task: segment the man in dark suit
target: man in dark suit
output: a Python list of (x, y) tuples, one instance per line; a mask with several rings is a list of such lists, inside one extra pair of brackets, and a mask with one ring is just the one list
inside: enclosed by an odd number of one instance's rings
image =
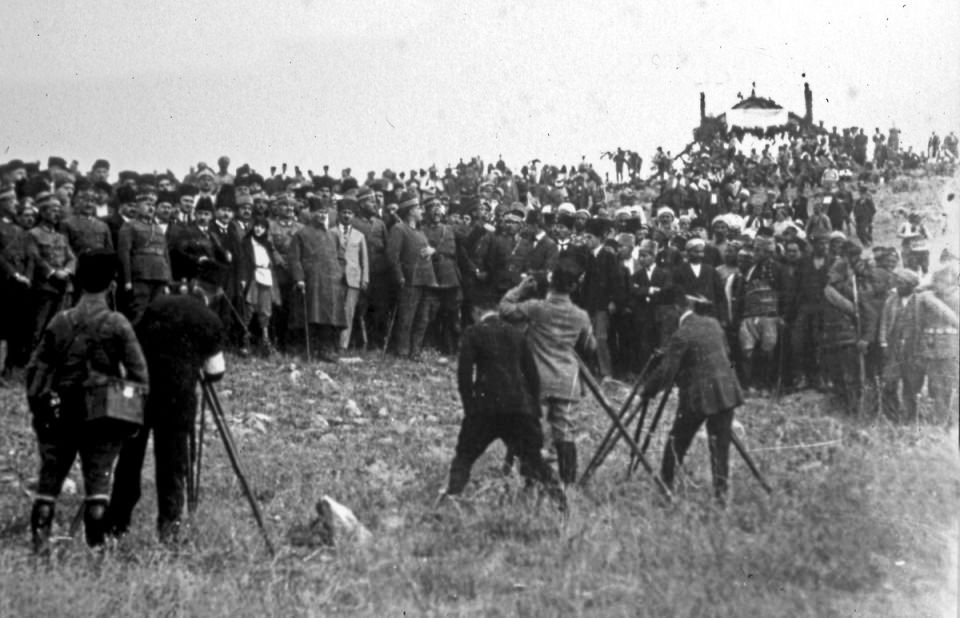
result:
[(650, 239), (641, 241), (638, 247), (638, 263), (636, 271), (632, 277), (630, 291), (636, 322), (636, 330), (639, 334), (639, 362), (641, 367), (645, 364), (655, 349), (661, 346), (674, 330), (676, 315), (673, 311), (672, 304), (665, 301), (665, 292), (672, 287), (672, 276), (669, 268), (656, 264), (657, 244)]
[(557, 243), (547, 234), (547, 228), (553, 224), (552, 214), (530, 211), (527, 216), (527, 223), (531, 228), (533, 240), (532, 249), (525, 257), (524, 272), (529, 275), (546, 277), (546, 273), (551, 271), (556, 264), (559, 253)]
[(661, 477), (667, 487), (672, 488), (676, 466), (682, 463), (684, 456), (701, 424), (706, 421), (715, 494), (722, 502), (725, 498), (728, 482), (728, 459), (734, 409), (743, 403), (741, 388), (731, 364), (724, 330), (714, 318), (696, 314), (691, 307), (691, 301), (704, 303), (703, 297), (687, 297), (681, 289), (673, 288), (671, 301), (680, 315), (678, 328), (667, 343), (663, 359), (644, 389), (643, 396), (651, 399), (659, 390), (668, 389), (675, 383), (679, 390), (676, 418), (670, 431), (662, 462)]
[(471, 466), (494, 440), (501, 439), (521, 461), (521, 472), (526, 478), (542, 482), (555, 497), (562, 497), (557, 476), (541, 455), (543, 440), (537, 401), (538, 372), (522, 331), (502, 320), (492, 299), (486, 299), (474, 307), (474, 324), (463, 333), (458, 360), (458, 387), (465, 413), (458, 438), (455, 456), (451, 464), (446, 495), (460, 494), (469, 480)]
[(611, 226), (609, 220), (594, 218), (587, 221), (584, 234), (589, 252), (583, 281), (577, 303), (587, 311), (591, 319), (597, 343), (597, 361), (599, 373), (602, 378), (612, 377), (612, 363), (608, 341), (610, 326), (610, 317), (622, 303), (623, 289), (616, 252), (605, 245), (604, 240)]
[(673, 270), (673, 283), (686, 294), (692, 296), (702, 296), (710, 305), (710, 309), (704, 309), (705, 313), (718, 319), (722, 324), (726, 324), (729, 319), (724, 290), (724, 282), (713, 267), (703, 263), (706, 243), (701, 239), (695, 238), (688, 241), (685, 246), (687, 261)]

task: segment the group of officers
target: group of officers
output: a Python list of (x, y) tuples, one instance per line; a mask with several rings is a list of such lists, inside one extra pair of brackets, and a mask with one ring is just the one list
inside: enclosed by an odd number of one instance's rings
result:
[[(748, 393), (801, 387), (832, 388), (853, 411), (870, 380), (882, 387), (884, 412), (894, 418), (916, 416), (916, 398), (926, 377), (937, 417), (947, 422), (957, 379), (957, 265), (949, 252), (923, 287), (917, 271), (900, 266), (915, 239), (904, 237), (904, 256), (891, 247), (874, 247), (871, 259), (855, 235), (869, 242), (841, 179), (824, 177), (813, 201), (813, 219), (838, 200), (844, 207), (818, 227), (800, 219), (773, 194), (763, 204), (743, 198), (742, 181), (727, 178), (713, 187), (707, 177), (665, 182), (652, 205), (642, 204), (630, 188), (609, 195), (590, 165), (525, 169), (516, 176), (503, 164), (461, 163), (440, 177), (434, 169), (368, 176), (362, 184), (346, 170), (338, 177), (275, 173), (265, 179), (245, 165), (232, 173), (224, 156), (215, 170), (202, 164), (185, 178), (124, 172), (111, 184), (109, 163), (99, 159), (87, 175), (52, 156), (45, 171), (16, 160), (0, 167), (0, 249), (5, 379), (12, 381), (58, 323), (51, 319), (86, 296), (77, 256), (116, 255), (107, 286), (94, 291), (139, 331), (152, 305), (165, 299), (200, 297), (221, 328), (223, 345), (245, 355), (256, 342), (263, 354), (312, 348), (326, 362), (355, 345), (384, 346), (400, 357), (420, 360), (425, 342), (451, 354), (460, 348), (461, 331), (523, 281), (535, 281), (543, 293), (562, 259), (577, 276), (567, 295), (587, 315), (596, 344), (589, 363), (603, 380), (635, 376), (657, 350), (667, 348), (683, 310), (676, 298), (694, 298), (696, 313), (717, 321), (738, 378)], [(176, 328), (175, 310), (156, 313)], [(697, 199), (676, 199), (677, 193), (695, 195)], [(178, 405), (197, 402), (184, 395)]]

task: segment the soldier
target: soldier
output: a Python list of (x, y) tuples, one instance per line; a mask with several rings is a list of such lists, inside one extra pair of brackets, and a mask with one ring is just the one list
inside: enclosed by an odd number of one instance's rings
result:
[(847, 411), (852, 413), (858, 411), (864, 387), (860, 379), (860, 367), (874, 333), (877, 319), (873, 304), (868, 300), (871, 293), (869, 266), (861, 257), (863, 247), (854, 239), (847, 239), (844, 246), (844, 252), (830, 268), (827, 278), (828, 283), (824, 291), (823, 334), (821, 349), (826, 375), (831, 377), (834, 391), (845, 404)]
[(445, 207), (439, 199), (432, 199), (426, 203), (426, 219), (422, 230), (429, 244), (435, 251), (432, 258), (434, 272), (437, 283), (437, 332), (439, 336), (438, 344), (443, 354), (454, 354), (458, 348), (461, 320), (460, 313), (462, 298), (460, 273), (457, 267), (458, 249), (455, 233), (451, 226), (444, 222)]
[(274, 206), (275, 216), (269, 222), (269, 236), (277, 255), (274, 271), (276, 277), (274, 283), (281, 301), (274, 309), (272, 320), (272, 329), (278, 345), (282, 351), (286, 351), (293, 334), (290, 329), (291, 310), (293, 303), (299, 300), (295, 298), (293, 277), (291, 273), (288, 259), (290, 246), (294, 235), (302, 229), (303, 224), (298, 221), (293, 198), (281, 194), (276, 200)]
[(775, 245), (773, 239), (758, 237), (754, 246), (754, 264), (745, 274), (743, 280), (743, 315), (739, 330), (739, 339), (742, 365), (741, 372), (748, 390), (752, 388), (761, 389), (771, 388), (775, 382), (778, 363), (774, 353), (780, 340), (782, 325), (781, 317), (785, 298), (785, 285), (782, 268), (775, 259)]
[(118, 236), (118, 255), (121, 266), (121, 280), (127, 299), (127, 317), (136, 325), (148, 305), (158, 296), (169, 292), (169, 285), (172, 279), (166, 235), (155, 219), (155, 206), (149, 195), (141, 194), (138, 198), (136, 219), (127, 223), (122, 227)]
[(950, 407), (958, 382), (958, 363), (960, 359), (960, 345), (958, 313), (960, 309), (960, 292), (958, 288), (956, 271), (948, 266), (933, 273), (929, 289), (917, 294), (919, 354), (928, 382), (928, 391), (933, 400), (935, 419), (949, 427), (957, 424), (957, 407)]
[(871, 197), (869, 188), (861, 183), (860, 188), (860, 195), (853, 207), (853, 215), (855, 222), (857, 236), (864, 246), (871, 246), (873, 239), (873, 220), (876, 213), (876, 207)]
[(0, 305), (0, 340), (7, 341), (7, 350), (3, 368), (2, 379), (10, 378), (15, 370), (22, 369), (28, 358), (31, 330), (31, 317), (30, 288), (33, 278), (34, 262), (29, 234), (16, 223), (16, 194), (13, 187), (0, 190), (0, 297), (4, 298)]
[(116, 255), (110, 252), (92, 251), (80, 257), (77, 281), (83, 293), (76, 307), (58, 314), (44, 331), (27, 369), (27, 390), (40, 452), (41, 465), (37, 490), (31, 514), (31, 525), (34, 551), (42, 554), (48, 552), (56, 499), (78, 453), (80, 457), (85, 493), (84, 522), (86, 541), (91, 547), (102, 544), (106, 530), (105, 515), (111, 488), (111, 472), (123, 440), (131, 431), (132, 424), (105, 417), (90, 421), (85, 386), (92, 370), (111, 377), (125, 376), (126, 380), (146, 384), (148, 379), (146, 362), (131, 325), (121, 314), (108, 310), (105, 294), (116, 276)]
[(72, 289), (71, 279), (76, 267), (75, 255), (70, 248), (66, 236), (56, 231), (61, 218), (61, 206), (58, 200), (50, 194), (37, 195), (39, 220), (37, 225), (28, 231), (35, 261), (34, 276), (34, 323), (32, 340), (34, 346), (38, 344), (45, 328), (53, 315), (69, 302), (69, 293)]
[(387, 248), (387, 257), (392, 269), (395, 283), (400, 289), (396, 318), (395, 349), (398, 356), (419, 360), (421, 356), (424, 337), (436, 304), (436, 276), (433, 268), (432, 257), (436, 250), (429, 243), (420, 227), (423, 211), (416, 196), (405, 192), (396, 212), (401, 219), (390, 229)]
[[(915, 419), (917, 415), (917, 397), (923, 384), (924, 376), (922, 362), (918, 357), (919, 345), (917, 326), (917, 305), (914, 292), (920, 280), (915, 272), (899, 267), (894, 272), (896, 279), (896, 293), (888, 295), (883, 307), (878, 332), (878, 342), (884, 362), (882, 371), (883, 405), (881, 412), (893, 421)], [(899, 390), (902, 383), (902, 398)]]

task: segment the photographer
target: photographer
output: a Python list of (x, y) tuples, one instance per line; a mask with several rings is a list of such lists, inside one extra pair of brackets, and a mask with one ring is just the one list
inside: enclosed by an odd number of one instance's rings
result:
[(130, 424), (108, 418), (90, 420), (85, 387), (94, 372), (119, 379), (125, 371), (127, 381), (147, 383), (147, 367), (142, 350), (127, 319), (107, 307), (106, 294), (117, 273), (117, 258), (113, 252), (98, 250), (80, 256), (77, 281), (83, 293), (75, 308), (57, 314), (45, 330), (27, 368), (27, 392), (38, 442), (41, 464), (37, 491), (31, 515), (34, 552), (47, 554), (57, 495), (79, 452), (86, 495), (84, 514), (86, 540), (89, 546), (101, 545), (105, 531), (104, 518), (109, 496), (113, 463), (130, 428)]
[(223, 326), (216, 314), (208, 307), (223, 290), (215, 284), (223, 267), (211, 260), (202, 265), (197, 287), (192, 295), (161, 296), (148, 306), (137, 326), (137, 334), (142, 344), (150, 372), (150, 395), (147, 400), (144, 426), (139, 433), (124, 444), (117, 462), (115, 483), (108, 516), (111, 535), (122, 535), (129, 528), (132, 512), (141, 495), (140, 478), (149, 435), (153, 430), (159, 535), (162, 542), (174, 541), (179, 530), (189, 464), (188, 439), (195, 422), (197, 407), (197, 382), (202, 370), (207, 380), (216, 381), (224, 374), (224, 363), (222, 354)]

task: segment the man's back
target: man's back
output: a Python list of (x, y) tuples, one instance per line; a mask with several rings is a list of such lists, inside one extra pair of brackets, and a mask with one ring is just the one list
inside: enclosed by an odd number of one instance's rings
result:
[(493, 314), (466, 329), (462, 337), (458, 363), (458, 387), (466, 414), (497, 414), (512, 413), (535, 414), (536, 407), (537, 373), (522, 333)]

